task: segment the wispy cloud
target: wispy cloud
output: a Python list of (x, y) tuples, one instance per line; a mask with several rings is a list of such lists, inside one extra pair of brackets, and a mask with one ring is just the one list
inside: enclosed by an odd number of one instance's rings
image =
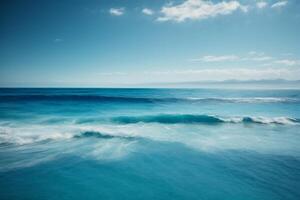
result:
[(268, 4), (268, 3), (264, 1), (261, 1), (256, 3), (256, 7), (260, 9), (265, 8)]
[(278, 60), (274, 61), (274, 63), (283, 65), (288, 66), (300, 66), (300, 60), (286, 59), (281, 59), (283, 60)]
[(217, 3), (211, 2), (213, 1), (197, 0), (187, 0), (182, 3), (177, 5), (167, 5), (162, 7), (161, 10), (162, 16), (156, 19), (159, 21), (169, 21), (182, 22), (186, 20), (202, 20), (207, 18), (214, 17), (221, 15), (227, 15), (231, 14), (235, 11), (238, 10), (242, 10), (243, 12), (247, 12), (248, 8), (248, 7), (241, 4), (237, 1), (227, 1), (229, 2), (224, 1)]
[(204, 56), (200, 58), (195, 59), (191, 59), (191, 61), (196, 61), (211, 62), (216, 62), (229, 61), (233, 61), (241, 59), (238, 56), (234, 55), (224, 55), (220, 56), (206, 55), (208, 56)]
[(278, 8), (286, 6), (288, 3), (288, 1), (280, 1), (275, 3), (270, 7), (273, 8)]
[(268, 56), (263, 52), (252, 51), (248, 52), (248, 55), (242, 58), (242, 60), (259, 61), (268, 61), (274, 59), (272, 58), (274, 57)]
[(244, 56), (232, 55), (217, 55), (219, 56), (213, 55), (209, 55), (203, 56), (199, 58), (194, 59), (190, 59), (190, 61), (197, 62), (195, 61), (208, 62), (217, 62), (242, 61), (268, 61), (273, 59), (273, 57), (263, 54), (265, 53), (252, 51), (253, 52), (249, 52), (248, 55)]
[(153, 15), (154, 13), (154, 11), (148, 8), (144, 8), (142, 11), (143, 14), (148, 15)]
[(267, 56), (258, 56), (256, 57), (246, 58), (246, 60), (261, 61), (268, 61), (273, 59), (273, 57)]
[(125, 12), (125, 8), (110, 8), (109, 13), (112, 15), (116, 16), (120, 16), (124, 14)]

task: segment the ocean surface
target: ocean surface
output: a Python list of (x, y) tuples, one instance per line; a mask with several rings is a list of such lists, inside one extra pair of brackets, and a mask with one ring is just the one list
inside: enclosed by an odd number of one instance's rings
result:
[(195, 89), (0, 89), (0, 200), (26, 199), (30, 200), (99, 199), (151, 199), (244, 200), (300, 200), (300, 90), (249, 90)]

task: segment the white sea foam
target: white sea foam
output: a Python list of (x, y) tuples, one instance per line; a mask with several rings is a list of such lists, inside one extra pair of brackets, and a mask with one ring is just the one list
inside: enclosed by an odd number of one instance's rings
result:
[(136, 143), (136, 141), (125, 141), (121, 139), (118, 138), (106, 141), (101, 140), (92, 146), (92, 151), (91, 151), (84, 155), (84, 157), (93, 158), (93, 159), (102, 160), (118, 160), (125, 157), (129, 155), (130, 152), (134, 151), (134, 146)]
[[(107, 128), (99, 126), (66, 125), (61, 126), (45, 125), (23, 125), (20, 127), (16, 126), (12, 127), (1, 127), (0, 132), (0, 153), (2, 159), (0, 162), (0, 171), (5, 171), (18, 168), (30, 167), (39, 164), (61, 158), (67, 155), (71, 155), (81, 157), (85, 159), (113, 161), (124, 158), (134, 151), (136, 142), (131, 139), (126, 139), (130, 136), (125, 133), (121, 134), (115, 131), (111, 128)], [(97, 138), (97, 134), (91, 137), (82, 134), (90, 131), (99, 132), (99, 138)], [(105, 136), (113, 136), (107, 138)]]
[(250, 123), (267, 124), (272, 124), (291, 125), (295, 125), (299, 124), (299, 120), (289, 117), (264, 117), (261, 116), (257, 117), (227, 117), (229, 118), (223, 117), (219, 117), (222, 121), (230, 123)]
[[(169, 143), (177, 143), (198, 151), (207, 151), (211, 152), (227, 150), (245, 150), (256, 151), (260, 153), (271, 153), (289, 155), (300, 155), (299, 140), (300, 142), (300, 135), (296, 133), (299, 126), (294, 126), (296, 119), (284, 117), (269, 118), (265, 117), (225, 117), (220, 119), (224, 121), (223, 125), (219, 126), (188, 124), (138, 123), (128, 124), (93, 124), (87, 125), (79, 124), (49, 125), (14, 125), (10, 124), (0, 126), (0, 144), (7, 143), (12, 145), (0, 147), (0, 155), (9, 155), (22, 153), (14, 159), (3, 159), (0, 170), (6, 170), (14, 168), (30, 166), (49, 161), (59, 158), (64, 155), (76, 155), (87, 159), (102, 160), (109, 160), (109, 161), (122, 159), (137, 151), (140, 141), (149, 141)], [(253, 121), (255, 126), (245, 126), (244, 121)], [(284, 129), (284, 134), (280, 133), (279, 129)], [(275, 124), (275, 126), (264, 125), (266, 124)]]

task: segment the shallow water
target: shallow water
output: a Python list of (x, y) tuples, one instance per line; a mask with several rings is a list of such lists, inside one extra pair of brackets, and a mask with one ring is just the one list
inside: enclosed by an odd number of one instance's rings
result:
[(0, 89), (0, 199), (214, 199), (300, 199), (300, 90), (228, 90), (206, 89)]

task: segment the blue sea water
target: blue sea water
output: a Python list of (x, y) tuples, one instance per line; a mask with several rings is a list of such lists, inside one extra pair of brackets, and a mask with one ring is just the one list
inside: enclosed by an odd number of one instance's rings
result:
[(159, 199), (248, 200), (300, 200), (300, 90), (253, 90), (189, 89), (0, 89), (0, 200), (27, 199), (33, 200), (38, 199)]

